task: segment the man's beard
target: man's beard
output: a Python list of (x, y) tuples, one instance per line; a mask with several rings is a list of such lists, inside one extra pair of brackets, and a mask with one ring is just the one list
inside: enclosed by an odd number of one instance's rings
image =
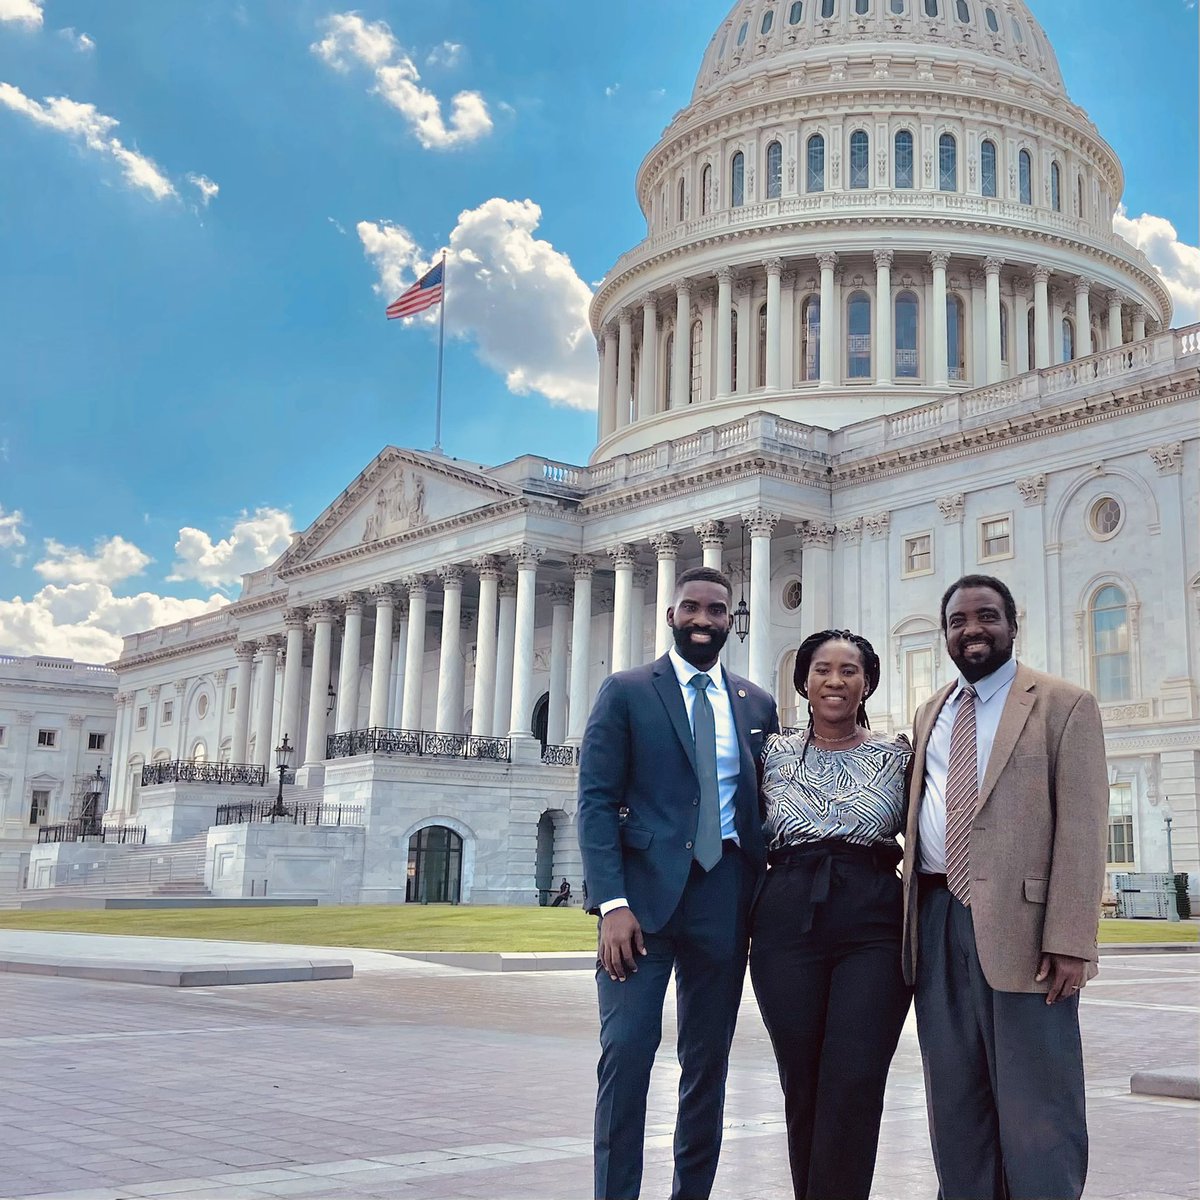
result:
[(692, 632), (691, 628), (673, 626), (672, 631), (677, 651), (686, 662), (693, 665), (710, 664), (715, 661), (728, 638), (729, 630), (707, 629), (710, 640), (702, 643), (693, 643), (691, 639)]

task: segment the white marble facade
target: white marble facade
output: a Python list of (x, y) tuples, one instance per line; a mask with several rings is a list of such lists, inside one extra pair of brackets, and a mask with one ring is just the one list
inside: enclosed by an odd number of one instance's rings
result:
[[(1064, 89), (1052, 51), (1021, 0), (969, 5), (965, 23), (949, 4), (913, 0), (852, 14), (848, 4), (752, 2), (737, 5), (713, 38), (692, 98), (642, 165), (636, 184), (648, 234), (602, 281), (591, 310), (601, 361), (598, 442), (587, 466), (524, 456), (494, 468), (388, 446), (272, 566), (245, 578), (241, 598), (219, 613), (126, 638), (119, 671), (111, 823), (138, 822), (143, 764), (199, 759), (273, 765), (271, 749), (288, 734), (304, 796), (361, 807), (363, 836), (341, 839), (343, 866), (318, 871), (328, 898), (397, 903), (413, 892), (413, 870), (452, 869), (463, 901), (526, 903), (564, 874), (578, 887), (573, 758), (595, 690), (607, 672), (650, 659), (667, 646), (663, 614), (676, 572), (702, 562), (728, 569), (752, 608), (750, 638), (728, 645), (727, 663), (776, 692), (786, 721), (803, 722), (790, 683), (791, 654), (804, 634), (831, 625), (858, 628), (881, 650), (886, 675), (869, 709), (876, 726), (906, 729), (916, 704), (951, 674), (937, 627), (942, 588), (967, 570), (1000, 575), (1013, 587), (1021, 612), (1020, 657), (1097, 691), (1108, 728), (1115, 869), (1166, 869), (1164, 812), (1173, 814), (1176, 868), (1198, 872), (1200, 609), (1197, 403), (1200, 329), (1171, 330), (1171, 301), (1148, 261), (1110, 231), (1123, 183), (1119, 161)], [(213, 832), (227, 849), (222, 888), (251, 870), (228, 856), (256, 839)], [(460, 734), (440, 744), (360, 731)], [(409, 849), (441, 837), (419, 865)]]

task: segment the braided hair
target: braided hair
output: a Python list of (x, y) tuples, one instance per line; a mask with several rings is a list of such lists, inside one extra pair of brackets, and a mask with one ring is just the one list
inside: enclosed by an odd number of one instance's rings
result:
[[(881, 661), (870, 642), (863, 636), (847, 630), (828, 629), (812, 634), (803, 641), (797, 651), (793, 680), (795, 691), (808, 700), (807, 679), (814, 655), (821, 646), (832, 641), (844, 641), (854, 646), (860, 654), (866, 684), (862, 699), (856, 713), (856, 724), (869, 729), (870, 725), (866, 709), (866, 701), (878, 687), (881, 676)], [(810, 704), (802, 761), (814, 731), (814, 720), (812, 708)]]

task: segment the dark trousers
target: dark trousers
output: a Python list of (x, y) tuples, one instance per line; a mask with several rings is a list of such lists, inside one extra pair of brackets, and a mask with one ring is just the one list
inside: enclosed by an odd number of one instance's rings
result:
[(887, 1074), (912, 997), (901, 969), (902, 894), (892, 858), (844, 843), (771, 867), (755, 905), (752, 920), (751, 979), (775, 1051), (784, 1098), (793, 1186), (797, 1200), (867, 1200), (871, 1190)]
[(1078, 1020), (1078, 996), (1047, 1006), (1044, 994), (995, 991), (986, 982), (978, 959), (971, 913), (943, 887), (922, 889), (918, 917), (916, 1013), (925, 1077), (931, 1138), (941, 1200), (1078, 1200), (1084, 1188), (1088, 1156), (1082, 1054)]
[(732, 842), (727, 844), (721, 861), (707, 873), (694, 863), (678, 907), (663, 930), (645, 936), (647, 955), (637, 959), (637, 972), (616, 983), (601, 969), (597, 970), (601, 1046), (595, 1126), (595, 1195), (598, 1200), (636, 1200), (640, 1193), (647, 1100), (652, 1064), (661, 1039), (663, 1001), (672, 969), (675, 973), (678, 1033), (677, 1049), (681, 1072), (674, 1150), (675, 1168), (671, 1200), (706, 1200), (710, 1193), (720, 1151), (727, 1065), (745, 973), (748, 941), (747, 916), (755, 882), (753, 867)]

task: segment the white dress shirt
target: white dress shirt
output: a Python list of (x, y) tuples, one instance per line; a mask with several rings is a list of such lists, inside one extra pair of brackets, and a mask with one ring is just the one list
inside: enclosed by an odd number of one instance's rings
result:
[[(735, 797), (741, 769), (739, 744), (723, 670), (719, 662), (706, 672), (688, 663), (672, 645), (667, 653), (680, 687), (690, 726), (694, 731), (694, 708), (697, 691), (690, 683), (697, 673), (707, 674), (711, 681), (707, 688), (708, 699), (713, 712), (716, 737), (716, 755), (722, 838), (739, 841), (735, 825)], [(629, 906), (626, 897), (618, 897), (600, 904), (601, 917), (615, 909)]]
[[(944, 874), (946, 870), (945, 855), (945, 835), (946, 817), (945, 796), (952, 727), (967, 681), (960, 676), (957, 685), (940, 710), (930, 735), (925, 754), (925, 783), (918, 820), (919, 872)], [(1016, 673), (1016, 659), (1010, 659), (995, 671), (974, 684), (975, 694), (977, 781), (982, 784), (1003, 709)]]

